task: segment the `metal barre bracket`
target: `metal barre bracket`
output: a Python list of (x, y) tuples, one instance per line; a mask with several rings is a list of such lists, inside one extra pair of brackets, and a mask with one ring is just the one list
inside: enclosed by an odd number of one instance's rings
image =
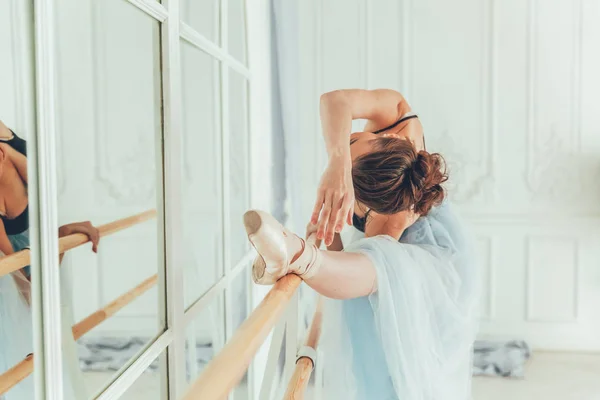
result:
[(312, 363), (312, 367), (313, 371), (316, 365), (317, 355), (317, 351), (311, 347), (309, 346), (302, 346), (297, 353), (296, 364), (300, 359), (305, 357), (310, 359)]

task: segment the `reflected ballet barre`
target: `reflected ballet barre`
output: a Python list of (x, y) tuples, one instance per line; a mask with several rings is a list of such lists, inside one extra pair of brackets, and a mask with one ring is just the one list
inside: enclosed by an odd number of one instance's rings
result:
[[(155, 285), (159, 276), (155, 274), (145, 280), (135, 287), (74, 325), (72, 329), (74, 340), (78, 339), (123, 308)], [(0, 375), (0, 395), (3, 395), (33, 372), (34, 364), (33, 354), (29, 354), (19, 363)], [(99, 227), (100, 236), (104, 237), (145, 222), (156, 217), (156, 210), (149, 210), (142, 213), (108, 223)], [(4, 257), (0, 258), (0, 277), (29, 265), (30, 261), (30, 250), (26, 249)], [(59, 254), (61, 254), (89, 242), (88, 236), (81, 234), (73, 234), (59, 239)]]

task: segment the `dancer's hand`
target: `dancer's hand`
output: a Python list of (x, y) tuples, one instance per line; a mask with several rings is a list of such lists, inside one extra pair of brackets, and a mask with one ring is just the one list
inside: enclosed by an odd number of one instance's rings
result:
[(97, 253), (98, 249), (98, 245), (100, 240), (100, 234), (99, 230), (88, 221), (84, 222), (81, 222), (64, 225), (59, 228), (59, 238), (61, 237), (79, 233), (86, 235), (92, 244), (92, 248), (93, 252)]
[(341, 231), (344, 225), (344, 220), (351, 225), (354, 202), (354, 192), (351, 173), (352, 167), (350, 156), (348, 155), (330, 159), (328, 166), (322, 176), (318, 191), (317, 192), (317, 197), (311, 219), (311, 223), (317, 226), (317, 238), (325, 241), (327, 247), (333, 242), (334, 234)]
[[(310, 221), (306, 227), (306, 231), (305, 238), (308, 239), (312, 236), (310, 235), (316, 235), (318, 228), (317, 224), (313, 224)], [(319, 247), (320, 249), (321, 241), (322, 240), (316, 239), (315, 243), (318, 249)]]

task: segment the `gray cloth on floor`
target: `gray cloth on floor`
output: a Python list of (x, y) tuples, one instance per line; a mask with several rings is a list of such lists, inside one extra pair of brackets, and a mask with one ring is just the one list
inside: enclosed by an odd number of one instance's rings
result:
[[(80, 368), (84, 371), (104, 372), (105, 371), (116, 371), (126, 364), (143, 349), (145, 349), (151, 339), (147, 338), (133, 337), (129, 338), (117, 337), (96, 337), (94, 338), (83, 338), (78, 340), (78, 351)], [(199, 371), (212, 358), (213, 352), (211, 344), (197, 344), (196, 349), (196, 357)], [(154, 360), (147, 371), (156, 371), (158, 368), (158, 360)]]
[(531, 355), (530, 349), (526, 342), (522, 341), (494, 342), (488, 341), (476, 341), (474, 346), (473, 375), (493, 376), (517, 378), (524, 378), (524, 365)]
[[(92, 371), (96, 372), (111, 371), (117, 371), (146, 346), (150, 339), (135, 337), (127, 338), (105, 337), (98, 338), (82, 338), (78, 342), (80, 365), (82, 371)], [(531, 354), (529, 346), (523, 341), (494, 342), (488, 341), (476, 341), (474, 345), (473, 375), (495, 376), (519, 378), (524, 376), (524, 364), (529, 359)], [(198, 369), (201, 370), (213, 356), (213, 347), (209, 344), (198, 344), (196, 350)], [(150, 365), (149, 371), (154, 371), (158, 370), (158, 359)]]

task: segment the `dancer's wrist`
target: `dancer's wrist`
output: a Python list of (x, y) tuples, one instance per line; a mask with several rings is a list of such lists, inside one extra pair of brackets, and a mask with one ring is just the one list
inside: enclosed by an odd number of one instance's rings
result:
[(351, 166), (351, 158), (350, 149), (347, 145), (343, 147), (339, 147), (332, 149), (329, 153), (329, 163), (334, 164), (347, 166)]

